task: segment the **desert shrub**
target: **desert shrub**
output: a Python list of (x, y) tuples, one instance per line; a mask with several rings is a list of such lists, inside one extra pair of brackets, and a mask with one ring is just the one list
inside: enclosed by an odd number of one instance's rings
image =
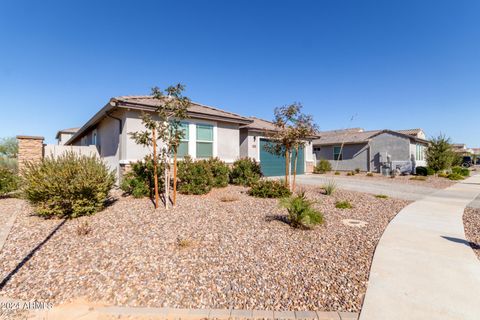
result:
[(224, 187), (228, 186), (229, 180), (229, 176), (230, 170), (227, 164), (223, 161), (217, 158), (210, 158), (210, 159), (206, 161), (212, 174), (213, 179), (212, 180), (212, 186), (215, 187)]
[(334, 174), (336, 175), (340, 175), (341, 173), (338, 171), (337, 170)]
[(375, 175), (371, 172), (369, 172), (365, 175), (368, 177), (372, 177)]
[(451, 180), (463, 180), (464, 178), (465, 177), (460, 174), (456, 173), (451, 173), (448, 175), (448, 179)]
[(429, 167), (427, 167), (427, 175), (430, 176), (434, 175), (435, 174), (435, 170), (433, 168)]
[(14, 191), (18, 189), (19, 178), (18, 177), (14, 172), (14, 171), (9, 169), (0, 167), (0, 196), (2, 196)]
[(456, 167), (452, 167), (452, 173), (454, 173), (462, 176), (467, 177), (470, 175), (470, 172), (468, 168), (464, 168), (459, 166), (454, 166)]
[(312, 207), (313, 202), (307, 199), (304, 192), (297, 195), (281, 199), (280, 206), (287, 209), (289, 216), (290, 226), (297, 228), (311, 228), (316, 225), (323, 223), (323, 214)]
[(178, 185), (178, 189), (180, 193), (187, 194), (196, 194), (196, 195), (208, 193), (212, 188), (213, 184), (213, 175), (210, 169), (210, 166), (207, 160), (192, 161), (192, 158), (186, 156), (183, 161), (179, 162), (178, 167), (178, 174), (177, 176), (179, 180)]
[(386, 195), (382, 194), (378, 194), (374, 196), (377, 198), (384, 199), (386, 199), (389, 197)]
[(265, 198), (281, 198), (286, 197), (291, 195), (291, 191), (287, 188), (283, 182), (279, 180), (260, 180), (253, 184), (248, 193), (252, 196), (256, 197)]
[(353, 172), (347, 172), (347, 174), (345, 175), (349, 176), (353, 176), (356, 174)]
[(425, 181), (428, 179), (424, 176), (414, 176), (412, 177), (408, 180), (421, 181)]
[(327, 160), (323, 160), (323, 159), (319, 161), (319, 162), (314, 168), (314, 173), (322, 174), (328, 172), (330, 172), (332, 169), (330, 162)]
[(357, 174), (361, 172), (361, 169), (360, 168), (356, 168), (354, 171), (356, 172), (354, 173), (358, 173)]
[(326, 195), (332, 195), (335, 191), (337, 187), (337, 186), (336, 182), (334, 180), (330, 180), (325, 184), (321, 187), (324, 189)]
[(417, 175), (422, 176), (427, 176), (428, 172), (427, 174), (427, 167), (419, 166), (415, 168), (416, 172)]
[(349, 201), (337, 201), (335, 205), (336, 208), (343, 209), (351, 209), (353, 207)]
[(444, 178), (448, 178), (448, 176), (449, 174), (445, 172), (440, 172), (439, 174), (438, 172), (438, 177)]
[[(153, 194), (154, 182), (154, 175), (153, 160), (150, 155), (143, 160), (131, 164), (131, 171), (126, 174), (122, 179), (120, 187), (124, 192), (138, 198), (151, 196)], [(164, 186), (164, 168), (160, 162), (157, 169), (158, 186), (160, 193)]]
[(18, 163), (17, 159), (18, 153), (18, 141), (13, 137), (6, 138), (0, 138), (0, 168), (7, 169), (13, 173), (17, 173), (18, 169)]
[(431, 137), (430, 142), (425, 154), (428, 167), (430, 167), (436, 172), (448, 169), (460, 160), (459, 155), (454, 152), (449, 138), (441, 134), (437, 137)]
[(92, 214), (104, 208), (108, 194), (114, 183), (115, 179), (114, 175), (101, 160), (93, 156), (81, 156), (69, 151), (58, 158), (48, 157), (39, 163), (28, 163), (23, 173), (24, 179), (23, 191), (26, 199), (32, 204), (39, 215), (47, 216), (75, 217)]
[(262, 175), (260, 166), (254, 159), (248, 158), (243, 158), (234, 162), (232, 169), (230, 173), (230, 179), (231, 183), (237, 185), (250, 186), (254, 183), (258, 181)]

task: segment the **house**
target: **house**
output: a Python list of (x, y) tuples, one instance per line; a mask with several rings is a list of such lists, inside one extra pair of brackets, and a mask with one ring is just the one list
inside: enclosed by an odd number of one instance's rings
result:
[[(240, 127), (240, 157), (247, 157), (255, 159), (260, 165), (265, 176), (280, 176), (285, 174), (285, 157), (282, 155), (275, 155), (268, 152), (265, 147), (268, 143), (272, 143), (268, 136), (275, 132), (276, 128), (272, 122), (254, 117), (249, 117), (251, 123)], [(306, 141), (304, 147), (299, 149), (296, 170), (297, 174), (309, 173), (313, 172), (314, 163), (313, 154), (313, 149), (312, 141), (314, 136)], [(294, 163), (292, 158), (291, 171), (293, 172)]]
[[(256, 118), (250, 118), (209, 106), (193, 102), (188, 109), (188, 118), (181, 122), (185, 131), (185, 137), (181, 142), (178, 155), (180, 159), (187, 154), (194, 159), (217, 157), (229, 164), (242, 157), (250, 157), (260, 162), (265, 175), (279, 175), (285, 171), (276, 169), (284, 166), (284, 158), (270, 155), (262, 147), (267, 141), (265, 129), (273, 130), (273, 123)], [(64, 135), (69, 134), (73, 129), (59, 131), (57, 138), (65, 147), (72, 146), (93, 146), (97, 149), (98, 154), (119, 177), (129, 167), (131, 163), (143, 159), (147, 154), (151, 154), (151, 150), (135, 143), (129, 133), (145, 130), (141, 118), (142, 112), (153, 113), (159, 105), (160, 101), (150, 96), (123, 96), (113, 98), (85, 124), (77, 130), (65, 141)], [(299, 152), (299, 160), (297, 166), (298, 174), (313, 170), (313, 159), (311, 142), (304, 149)]]
[[(84, 146), (96, 146), (99, 155), (109, 165), (110, 169), (115, 170), (119, 176), (131, 163), (142, 159), (151, 152), (148, 148), (135, 143), (129, 133), (145, 130), (141, 118), (141, 112), (154, 113), (161, 101), (150, 96), (122, 96), (113, 98), (65, 142), (65, 145)], [(185, 132), (185, 137), (180, 144), (178, 157), (182, 157), (188, 154), (194, 159), (217, 157), (228, 163), (232, 163), (240, 156), (239, 145), (239, 127), (248, 124), (252, 121), (240, 115), (197, 103), (192, 102), (187, 113), (189, 118), (182, 122)]]
[(319, 132), (320, 138), (313, 141), (313, 151), (317, 161), (323, 159), (327, 160), (331, 163), (334, 170), (354, 170), (358, 168), (363, 171), (381, 172), (382, 168), (389, 166), (394, 169), (398, 167), (403, 171), (413, 171), (416, 166), (426, 166), (425, 156), (425, 152), (428, 142), (425, 138), (425, 133), (420, 129), (398, 130), (379, 130), (365, 131), (359, 127), (352, 129)]
[(67, 129), (63, 129), (57, 132), (55, 139), (57, 139), (57, 144), (59, 145), (63, 145), (81, 128), (69, 128)]

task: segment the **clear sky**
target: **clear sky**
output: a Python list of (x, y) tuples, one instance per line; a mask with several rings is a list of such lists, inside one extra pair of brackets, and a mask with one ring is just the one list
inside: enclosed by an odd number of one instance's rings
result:
[(43, 135), (52, 143), (57, 130), (82, 125), (113, 96), (147, 94), (154, 85), (162, 87), (179, 82), (187, 84), (187, 94), (192, 100), (242, 114), (272, 119), (273, 108), (296, 101), (303, 103), (305, 112), (312, 114), (322, 130), (355, 126), (367, 129), (401, 129), (421, 127), (431, 136), (443, 132), (455, 142), (463, 142), (471, 146), (480, 146), (480, 1), (428, 1), (424, 0), (380, 1), (339, 0), (323, 1), (86, 1), (40, 1), (0, 0), (0, 137), (22, 134)]

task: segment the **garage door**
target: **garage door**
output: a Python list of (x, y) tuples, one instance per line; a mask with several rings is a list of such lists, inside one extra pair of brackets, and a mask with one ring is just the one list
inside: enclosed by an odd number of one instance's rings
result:
[[(281, 176), (285, 175), (285, 157), (272, 154), (265, 150), (265, 145), (274, 143), (266, 139), (260, 139), (260, 163), (263, 175), (266, 176)], [(299, 151), (299, 154), (297, 162), (297, 174), (304, 174), (304, 151), (302, 147)], [(293, 163), (295, 154), (295, 150), (292, 155), (291, 168), (293, 173)]]

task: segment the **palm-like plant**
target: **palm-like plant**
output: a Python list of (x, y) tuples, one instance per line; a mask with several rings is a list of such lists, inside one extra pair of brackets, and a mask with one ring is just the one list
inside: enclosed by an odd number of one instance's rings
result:
[(307, 199), (304, 192), (297, 194), (297, 195), (281, 199), (280, 202), (280, 206), (287, 209), (289, 216), (289, 220), (292, 227), (309, 229), (318, 224), (322, 224), (324, 219), (322, 213), (314, 209), (312, 206), (315, 203), (312, 201)]

